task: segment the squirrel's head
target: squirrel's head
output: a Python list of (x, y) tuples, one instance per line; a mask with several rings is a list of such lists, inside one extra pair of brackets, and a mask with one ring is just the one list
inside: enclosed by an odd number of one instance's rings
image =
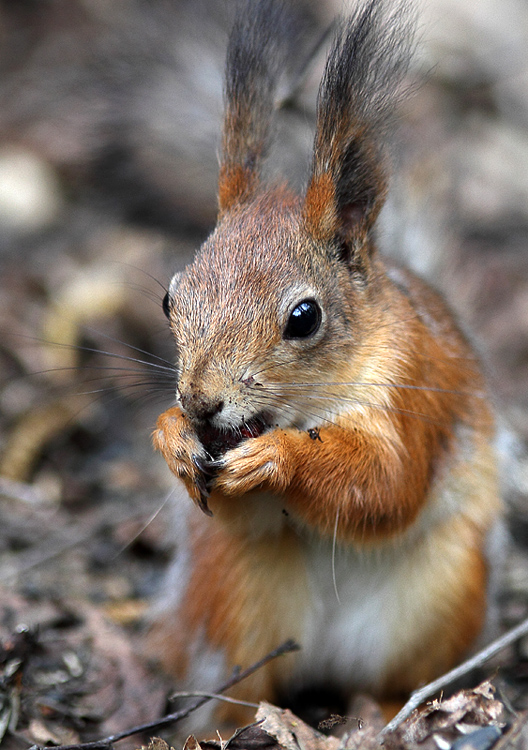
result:
[(363, 293), (364, 283), (359, 272), (352, 274), (339, 257), (340, 247), (328, 253), (328, 246), (309, 235), (300, 200), (279, 188), (264, 194), (224, 216), (191, 265), (172, 279), (165, 304), (178, 351), (178, 401), (200, 431), (231, 433), (246, 429), (262, 431), (266, 426), (287, 425), (305, 426), (314, 421), (314, 415), (307, 412), (300, 393), (296, 409), (295, 384), (302, 380), (337, 378), (344, 346), (352, 346), (351, 334), (357, 320), (355, 298)]
[(337, 33), (320, 89), (311, 176), (304, 197), (293, 196), (285, 187), (264, 187), (261, 183), (261, 164), (267, 149), (275, 86), (281, 67), (278, 45), (288, 24), (283, 22), (281, 5), (268, 1), (248, 4), (248, 12), (235, 26), (228, 48), (226, 79), (226, 109), (219, 183), (219, 223), (191, 266), (173, 278), (164, 304), (178, 348), (178, 398), (181, 408), (192, 419), (210, 453), (220, 453), (244, 437), (257, 435), (271, 425), (306, 427), (333, 412), (337, 405), (317, 398), (307, 411), (305, 400), (296, 396), (296, 383), (340, 381), (340, 372), (362, 334), (364, 311), (375, 293), (379, 270), (374, 253), (372, 230), (386, 193), (387, 173), (384, 142), (387, 119), (388, 92), (402, 79), (407, 57), (406, 42), (395, 45), (394, 19), (382, 19), (382, 2), (370, 1)]

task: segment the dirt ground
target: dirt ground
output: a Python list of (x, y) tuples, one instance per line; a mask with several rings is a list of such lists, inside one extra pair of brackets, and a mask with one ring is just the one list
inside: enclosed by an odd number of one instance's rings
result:
[[(139, 0), (0, 0), (0, 590), (0, 745), (14, 748), (92, 740), (155, 718), (166, 710), (172, 684), (142, 656), (142, 637), (149, 608), (173, 552), (171, 497), (176, 485), (159, 455), (153, 453), (149, 437), (158, 414), (173, 403), (172, 341), (160, 304), (172, 273), (186, 264), (214, 223), (225, 35), (233, 7), (210, 0), (144, 3)], [(528, 617), (528, 65), (528, 8), (523, 0), (432, 0), (419, 11), (419, 51), (412, 67), (413, 93), (402, 107), (402, 125), (395, 137), (396, 186), (383, 219), (382, 243), (430, 279), (446, 294), (481, 353), (501, 426), (499, 442), (513, 542), (500, 591), (501, 621), (506, 628)], [(275, 158), (295, 185), (305, 179), (316, 91), (323, 58), (315, 58), (292, 106), (278, 114), (280, 147)], [(493, 678), (509, 727), (528, 709), (528, 639), (523, 639), (480, 676)], [(318, 38), (342, 4), (296, 0), (311, 40)], [(452, 747), (456, 734), (447, 734), (435, 747)], [(407, 746), (419, 743), (408, 735)]]

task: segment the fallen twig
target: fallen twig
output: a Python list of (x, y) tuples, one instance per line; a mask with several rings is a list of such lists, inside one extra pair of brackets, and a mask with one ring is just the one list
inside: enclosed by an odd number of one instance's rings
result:
[[(240, 682), (261, 668), (270, 661), (282, 655), (299, 649), (298, 645), (292, 640), (288, 640), (255, 663), (244, 670), (235, 672), (228, 680), (211, 694), (204, 695), (188, 707), (164, 716), (159, 719), (119, 732), (102, 739), (90, 742), (56, 746), (53, 750), (109, 750), (114, 743), (133, 735), (161, 729), (185, 718), (213, 698), (215, 694), (221, 694)], [(42, 746), (34, 745), (28, 750), (45, 750)]]
[(178, 698), (199, 697), (205, 697), (236, 705), (246, 706), (256, 710), (260, 707), (258, 703), (251, 702), (232, 698), (212, 692), (200, 691), (185, 691), (173, 693), (168, 700), (173, 701)]
[(470, 658), (452, 670), (412, 693), (410, 698), (400, 711), (384, 728), (377, 737), (382, 743), (384, 738), (395, 729), (421, 704), (447, 686), (476, 668), (481, 666), (487, 661), (508, 646), (523, 636), (528, 634), (528, 618), (507, 632)]

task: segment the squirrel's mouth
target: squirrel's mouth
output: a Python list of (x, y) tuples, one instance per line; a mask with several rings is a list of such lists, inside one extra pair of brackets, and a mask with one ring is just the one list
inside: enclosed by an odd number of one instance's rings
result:
[(257, 437), (265, 432), (270, 426), (270, 416), (264, 413), (259, 413), (250, 419), (241, 423), (241, 425), (233, 429), (219, 428), (209, 424), (201, 426), (197, 429), (198, 435), (204, 447), (211, 457), (216, 460), (222, 456), (229, 450), (235, 448), (244, 440)]

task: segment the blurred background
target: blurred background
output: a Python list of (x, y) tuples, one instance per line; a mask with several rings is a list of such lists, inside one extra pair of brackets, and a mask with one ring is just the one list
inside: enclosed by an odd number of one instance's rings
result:
[[(173, 403), (172, 344), (160, 304), (171, 275), (186, 264), (215, 223), (218, 149), (222, 110), (222, 73), (227, 31), (236, 8), (232, 0), (0, 0), (0, 586), (0, 634), (8, 638), (19, 623), (39, 624), (49, 650), (38, 654), (27, 640), (26, 692), (17, 724), (33, 741), (76, 738), (152, 714), (164, 701), (164, 684), (140, 671), (132, 642), (173, 548), (168, 497), (177, 489), (160, 457), (153, 454), (149, 437), (158, 414)], [(431, 0), (418, 4), (418, 50), (410, 74), (412, 93), (402, 106), (401, 125), (393, 137), (395, 184), (380, 227), (380, 244), (434, 282), (444, 292), (481, 353), (502, 427), (500, 444), (515, 545), (507, 565), (502, 600), (502, 620), (508, 625), (528, 615), (528, 249), (528, 4), (523, 0)], [(313, 132), (316, 93), (326, 46), (310, 54), (344, 5), (336, 0), (290, 0), (307, 39), (278, 93), (277, 144), (268, 169), (301, 187), (306, 178)], [(99, 687), (87, 691), (86, 684), (106, 664), (103, 683), (126, 692), (110, 711)], [(519, 645), (516, 677), (524, 676), (527, 656)], [(108, 648), (117, 666), (108, 675)], [(118, 626), (111, 638), (105, 629), (109, 621)], [(49, 677), (62, 673), (62, 689)], [(64, 662), (65, 642), (72, 658)], [(9, 663), (9, 649), (0, 664)]]

